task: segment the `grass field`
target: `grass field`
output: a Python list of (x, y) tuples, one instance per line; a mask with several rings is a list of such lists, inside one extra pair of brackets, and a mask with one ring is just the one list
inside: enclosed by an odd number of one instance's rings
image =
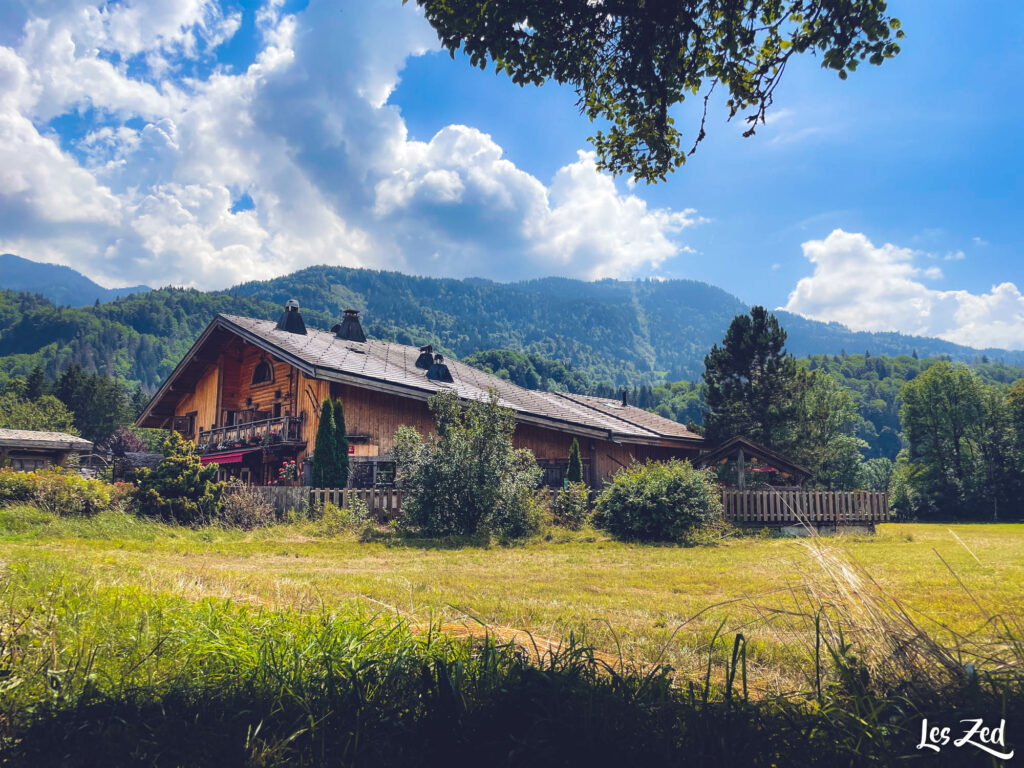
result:
[[(598, 531), (557, 531), (515, 547), (482, 542), (417, 540), (374, 529), (343, 535), (318, 520), (251, 531), (173, 528), (112, 511), (90, 518), (59, 518), (30, 507), (0, 508), (0, 766), (213, 765), (616, 765), (705, 764), (767, 766), (901, 765), (915, 750), (922, 718), (1004, 717), (1013, 743), (1024, 728), (1020, 618), (1024, 613), (1024, 526), (886, 525), (874, 536), (810, 541), (734, 536), (700, 547), (633, 545), (610, 540)], [(936, 765), (996, 764), (970, 752), (949, 752)], [(974, 660), (980, 675), (964, 670)]]
[[(311, 535), (307, 526), (280, 526), (249, 533), (212, 528), (195, 530), (167, 527), (112, 513), (92, 520), (59, 519), (27, 508), (0, 510), (0, 559), (10, 564), (33, 562), (105, 586), (130, 585), (155, 593), (195, 598), (212, 597), (274, 608), (337, 608), (359, 603), (366, 611), (397, 614), (413, 622), (461, 622), (525, 630), (542, 639), (581, 637), (601, 650), (637, 663), (668, 662), (683, 675), (701, 674), (713, 636), (743, 632), (749, 640), (753, 685), (768, 692), (798, 685), (800, 631), (784, 612), (797, 608), (793, 588), (827, 578), (804, 542), (754, 537), (723, 539), (718, 545), (686, 548), (619, 543), (595, 531), (558, 531), (518, 547), (493, 546), (462, 542), (420, 541), (381, 534), (378, 541)], [(1024, 525), (889, 524), (872, 536), (829, 538), (823, 544), (860, 563), (886, 593), (909, 607), (916, 621), (941, 636), (949, 629), (965, 635), (984, 630), (987, 617), (996, 614), (1018, 619), (1024, 615)]]

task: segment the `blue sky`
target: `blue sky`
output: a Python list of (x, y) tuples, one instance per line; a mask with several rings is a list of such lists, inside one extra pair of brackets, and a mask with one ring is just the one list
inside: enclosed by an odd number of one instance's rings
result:
[[(861, 328), (936, 335), (976, 346), (1024, 347), (1024, 269), (1021, 265), (1021, 106), (1014, 81), (1024, 66), (1024, 5), (987, 1), (966, 18), (961, 2), (891, 2), (907, 33), (901, 54), (881, 67), (863, 67), (843, 83), (808, 56), (788, 68), (767, 124), (746, 140), (719, 105), (709, 116), (709, 137), (686, 165), (661, 185), (635, 185), (596, 172), (586, 139), (593, 127), (576, 111), (573, 91), (555, 85), (523, 89), (437, 50), (436, 38), (415, 9), (396, 0), (219, 4), (204, 0), (95, 3), (59, 0), (24, 5), (0, 0), (0, 132), (9, 138), (0, 149), (0, 250), (70, 265), (107, 284), (188, 284), (211, 289), (321, 263), (390, 268), (422, 274), (515, 279), (558, 273), (582, 278), (685, 277), (720, 285), (743, 299)], [(695, 104), (679, 108), (682, 129), (693, 126)]]

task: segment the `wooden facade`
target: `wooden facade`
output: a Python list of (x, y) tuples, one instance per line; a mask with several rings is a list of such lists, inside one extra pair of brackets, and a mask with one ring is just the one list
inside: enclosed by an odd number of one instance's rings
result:
[[(435, 427), (426, 401), (431, 393), (382, 378), (346, 376), (344, 371), (325, 371), (300, 357), (233, 330), (218, 316), (155, 396), (138, 422), (140, 426), (173, 428), (197, 442), (204, 463), (219, 463), (222, 475), (261, 485), (275, 481), (282, 462), (295, 461), (298, 468), (313, 451), (322, 401), (330, 397), (343, 405), (353, 464), (374, 465), (373, 478), (377, 478), (376, 466), (388, 461), (397, 429), (405, 424), (427, 435)], [(495, 385), (505, 387), (502, 397), (528, 396), (537, 400), (535, 412), (517, 410), (516, 446), (531, 450), (544, 470), (547, 484), (561, 486), (573, 438), (579, 440), (585, 478), (591, 485), (599, 485), (632, 461), (678, 457), (696, 458), (700, 445), (699, 436), (666, 436), (583, 405), (544, 393), (531, 393), (495, 379)], [(487, 385), (495, 378), (453, 362), (464, 378), (483, 377)], [(584, 422), (574, 423), (568, 416), (583, 413)], [(636, 433), (625, 437), (607, 425)], [(601, 402), (604, 408), (618, 407), (615, 403)], [(395, 350), (409, 350), (392, 344)]]

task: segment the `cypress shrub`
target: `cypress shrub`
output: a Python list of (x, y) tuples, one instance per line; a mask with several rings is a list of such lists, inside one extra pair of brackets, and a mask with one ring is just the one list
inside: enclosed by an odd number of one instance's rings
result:
[(583, 476), (582, 465), (578, 440), (574, 438), (571, 445), (566, 479), (567, 483), (583, 483)]
[(313, 486), (323, 488), (334, 487), (337, 477), (337, 448), (333, 401), (325, 398), (321, 406), (320, 416), (312, 464)]

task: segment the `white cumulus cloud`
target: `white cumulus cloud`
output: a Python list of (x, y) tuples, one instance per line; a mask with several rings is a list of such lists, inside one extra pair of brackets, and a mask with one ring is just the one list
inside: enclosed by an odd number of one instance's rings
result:
[(889, 244), (875, 246), (865, 235), (836, 229), (823, 240), (812, 240), (802, 244), (804, 255), (815, 266), (813, 275), (800, 280), (790, 295), (784, 309), (816, 320), (835, 321), (857, 330), (892, 331), (936, 337), (974, 347), (1024, 348), (1024, 296), (1015, 284), (1007, 282), (993, 286), (989, 292), (977, 294), (962, 290), (938, 290), (923, 281), (942, 277), (936, 267), (922, 268), (915, 265), (919, 252)]
[[(427, 141), (410, 140), (400, 109), (389, 102), (407, 60), (437, 48), (436, 36), (414, 5), (384, 0), (350, 3), (315, 0), (297, 14), (285, 14), (279, 0), (269, 0), (256, 14), (257, 53), (249, 65), (231, 67), (217, 62), (218, 47), (243, 29), (241, 13), (207, 0), (126, 0), (120, 3), (55, 0), (44, 9), (19, 19), (20, 35), (0, 39), (0, 102), (0, 250), (69, 264), (108, 284), (145, 283), (222, 287), (245, 279), (266, 278), (317, 263), (397, 268), (414, 272), (513, 279), (556, 273), (584, 277), (628, 276), (653, 269), (690, 249), (678, 239), (682, 230), (702, 220), (693, 212), (656, 209), (597, 170), (591, 155), (581, 152), (550, 179), (539, 179), (507, 159), (494, 139), (470, 125), (447, 125)], [(255, 202), (252, 210), (233, 211), (233, 201), (245, 193)], [(53, 119), (80, 124), (71, 132)]]

